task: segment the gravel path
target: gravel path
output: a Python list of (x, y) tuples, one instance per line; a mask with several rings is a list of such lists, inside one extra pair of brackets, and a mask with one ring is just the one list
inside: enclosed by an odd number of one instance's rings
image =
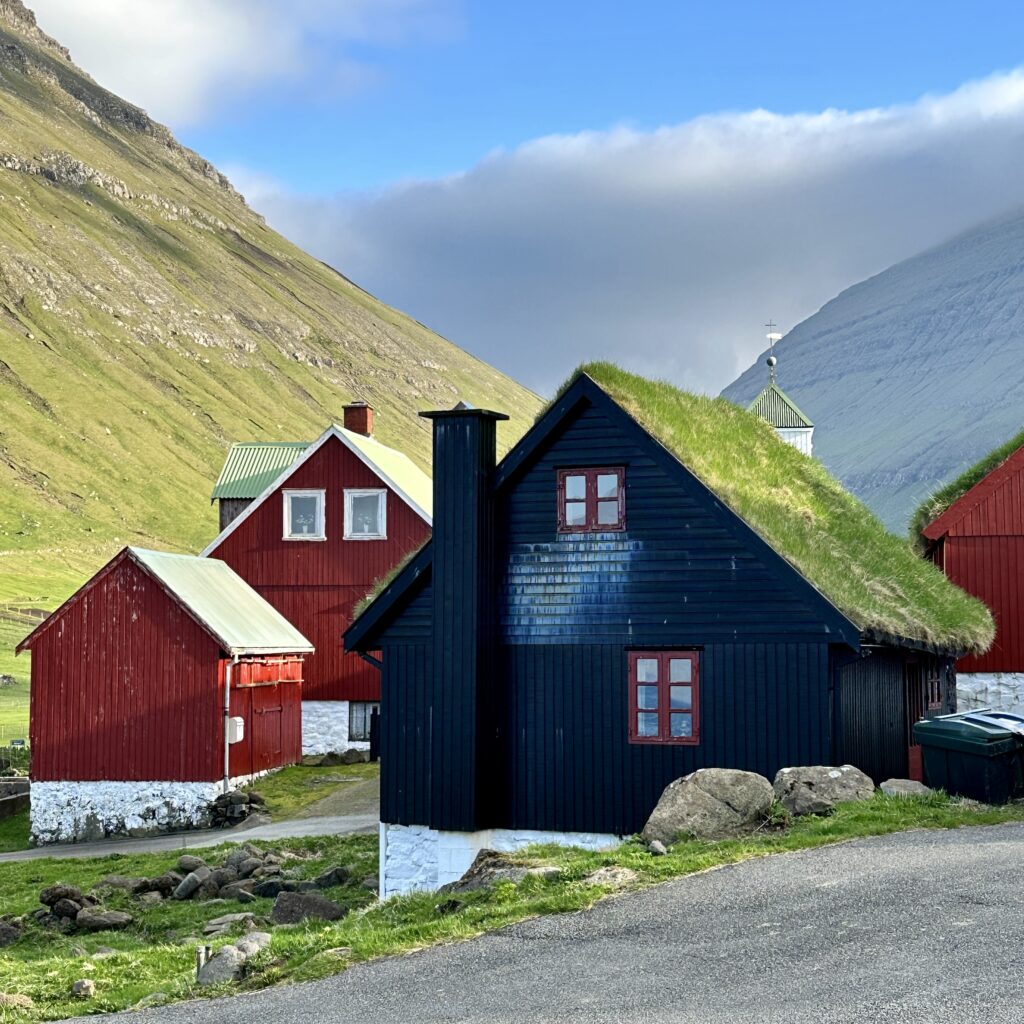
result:
[(590, 911), (536, 919), (468, 942), (362, 965), (327, 980), (212, 1001), (199, 1001), (134, 1013), (125, 1020), (142, 1024), (248, 1024), (257, 1019), (283, 1024), (486, 1022), (673, 1022), (677, 1024), (890, 1024), (964, 1024), (1024, 1021), (1024, 978), (1019, 959), (1024, 943), (1024, 825), (1014, 825), (941, 832), (912, 832), (751, 861), (601, 902)]

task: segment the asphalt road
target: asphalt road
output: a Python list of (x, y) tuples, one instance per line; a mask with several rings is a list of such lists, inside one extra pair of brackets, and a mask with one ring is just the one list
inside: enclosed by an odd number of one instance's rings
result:
[(1024, 1021), (1024, 825), (946, 832), (917, 832), (866, 840), (820, 850), (760, 859), (600, 902), (588, 912), (537, 919), (469, 942), (360, 966), (323, 981), (213, 1001), (200, 1001), (133, 1013), (129, 1019), (137, 1024), (314, 1024), (357, 1021), (361, 1024), (424, 1024), (428, 1022), (638, 1022), (864, 1024), (871, 1022), (989, 1024)]

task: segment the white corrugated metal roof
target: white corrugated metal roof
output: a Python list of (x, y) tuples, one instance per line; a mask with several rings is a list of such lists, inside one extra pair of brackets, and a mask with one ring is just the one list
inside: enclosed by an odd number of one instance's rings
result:
[(223, 561), (196, 556), (165, 553), (133, 547), (128, 549), (133, 559), (152, 574), (220, 643), (229, 654), (261, 654), (313, 652), (313, 646), (300, 632)]

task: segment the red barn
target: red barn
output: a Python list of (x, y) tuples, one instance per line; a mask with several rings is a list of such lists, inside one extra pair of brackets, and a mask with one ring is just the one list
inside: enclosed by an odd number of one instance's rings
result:
[(222, 561), (126, 548), (21, 642), (17, 650), (31, 649), (32, 834), (37, 843), (94, 839), (112, 835), (167, 831), (207, 824), (211, 800), (240, 781), (301, 759), (301, 693), (303, 658), (314, 649), (302, 635)]
[(352, 620), (354, 607), (376, 583), (425, 542), (431, 532), (432, 480), (404, 455), (372, 438), (373, 409), (359, 402), (345, 408), (345, 426), (331, 425), (315, 443), (241, 443), (233, 445), (212, 494), (220, 503), (222, 532), (201, 554), (223, 560), (313, 642), (317, 652), (305, 662), (302, 709), (304, 754), (367, 746), (370, 712), (381, 700), (378, 668), (356, 654), (345, 654), (340, 637)]
[(1019, 436), (983, 460), (923, 505), (916, 520), (929, 556), (955, 584), (983, 601), (992, 611), (997, 631), (994, 643), (986, 653), (964, 657), (957, 664), (958, 702), (962, 709), (984, 706), (1024, 713), (1024, 497), (1024, 436)]

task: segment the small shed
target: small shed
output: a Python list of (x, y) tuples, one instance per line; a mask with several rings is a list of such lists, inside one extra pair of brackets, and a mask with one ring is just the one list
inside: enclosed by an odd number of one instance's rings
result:
[(496, 463), (496, 413), (463, 408), (428, 413), (434, 428), (434, 530), (431, 539), (363, 611), (344, 635), (348, 649), (382, 652), (381, 895), (444, 884), (464, 871), (478, 850), (552, 841), (598, 848), (641, 829), (667, 783), (702, 767), (740, 768), (771, 777), (783, 766), (853, 763), (879, 781), (919, 769), (911, 725), (921, 717), (954, 710), (953, 660), (968, 650), (983, 650), (992, 637), (989, 612), (920, 559), (815, 462), (781, 441), (764, 422), (736, 407), (597, 363), (576, 374), (508, 456)]
[(17, 650), (31, 650), (32, 834), (37, 843), (80, 841), (121, 834), (135, 835), (206, 825), (212, 800), (245, 780), (301, 759), (301, 695), (303, 658), (314, 649), (305, 637), (222, 561), (127, 547), (20, 643)]
[(996, 638), (989, 651), (965, 655), (957, 664), (958, 701), (963, 710), (985, 706), (1024, 714), (1024, 511), (1024, 431), (993, 452), (926, 501), (915, 515), (912, 531), (926, 554), (954, 583), (987, 604), (996, 622)]

